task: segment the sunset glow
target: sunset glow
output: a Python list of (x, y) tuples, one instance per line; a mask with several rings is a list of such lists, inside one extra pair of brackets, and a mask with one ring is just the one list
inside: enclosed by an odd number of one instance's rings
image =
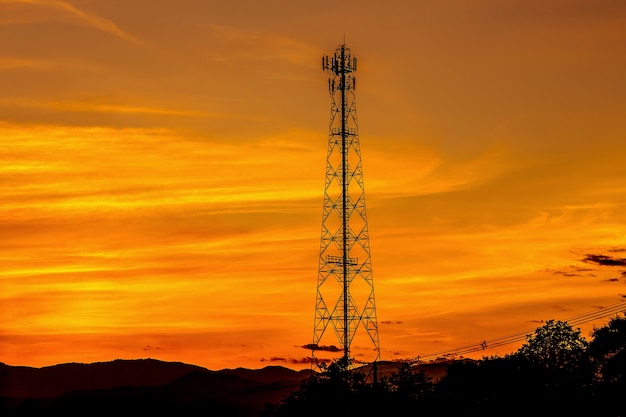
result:
[[(326, 77), (319, 60), (345, 40), (359, 61), (356, 93), (382, 360), (410, 359), (538, 327), (546, 319), (565, 319), (626, 300), (626, 3), (606, 0), (481, 2), (321, 1), (306, 4), (284, 1), (0, 0), (0, 363), (34, 366), (145, 357), (190, 363), (214, 369), (276, 365), (305, 368), (312, 338), (329, 107)], [(475, 357), (509, 353), (519, 347), (513, 344), (477, 353)], [(585, 336), (609, 317), (580, 326)]]

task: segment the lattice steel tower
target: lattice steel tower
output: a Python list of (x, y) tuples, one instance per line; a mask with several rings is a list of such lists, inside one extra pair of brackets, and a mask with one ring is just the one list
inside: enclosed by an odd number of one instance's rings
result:
[[(380, 351), (371, 262), (363, 176), (357, 121), (354, 73), (357, 67), (357, 60), (351, 54), (350, 49), (343, 44), (336, 49), (334, 55), (322, 57), (322, 67), (329, 75), (328, 85), (331, 99), (330, 122), (321, 233), (312, 357), (315, 364), (320, 364), (322, 352), (333, 351), (323, 341), (332, 328), (344, 358), (350, 364), (375, 362), (380, 359)], [(359, 350), (358, 359), (351, 350), (354, 341)]]

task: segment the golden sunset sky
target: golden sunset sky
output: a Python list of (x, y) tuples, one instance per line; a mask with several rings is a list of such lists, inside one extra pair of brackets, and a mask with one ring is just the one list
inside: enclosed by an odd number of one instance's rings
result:
[[(346, 1), (226, 0), (0, 0), (0, 363), (34, 366), (145, 357), (191, 363), (213, 369), (275, 365), (304, 368), (311, 351), (301, 348), (312, 341), (330, 101), (320, 58), (345, 42), (359, 61), (356, 92), (382, 360), (409, 359), (534, 328), (549, 319), (563, 320), (626, 300), (626, 0), (428, 0)], [(510, 353), (519, 346), (513, 344), (479, 352), (476, 357)], [(581, 325), (585, 335), (609, 318)]]

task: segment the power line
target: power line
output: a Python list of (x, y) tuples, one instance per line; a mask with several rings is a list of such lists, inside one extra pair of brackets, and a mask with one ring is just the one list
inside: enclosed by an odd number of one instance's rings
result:
[[(527, 335), (534, 333), (535, 329), (531, 329), (511, 334), (455, 348), (418, 356), (415, 360), (419, 362), (426, 360), (432, 360), (443, 357), (453, 357), (486, 350), (526, 340)], [(589, 322), (623, 312), (626, 312), (626, 303), (622, 302), (608, 306), (589, 312), (577, 315), (564, 321), (573, 326)]]

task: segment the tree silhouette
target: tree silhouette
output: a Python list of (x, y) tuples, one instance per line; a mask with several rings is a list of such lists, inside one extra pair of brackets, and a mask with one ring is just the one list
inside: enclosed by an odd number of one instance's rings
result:
[(421, 370), (416, 371), (410, 362), (403, 362), (398, 366), (397, 371), (393, 373), (382, 381), (386, 389), (391, 393), (393, 398), (400, 401), (415, 402), (428, 396), (434, 390), (434, 384), (431, 377)]
[(582, 337), (579, 329), (574, 329), (566, 322), (550, 320), (527, 336), (526, 341), (518, 351), (504, 357), (490, 357), (479, 360), (464, 359), (450, 362), (443, 377), (434, 381), (409, 362), (399, 364), (395, 372), (375, 383), (368, 382), (364, 374), (349, 369), (348, 364), (341, 360), (332, 363), (321, 373), (304, 382), (299, 389), (265, 414), (272, 417), (311, 416), (341, 416), (350, 415), (369, 416), (392, 415), (396, 417), (421, 415), (516, 416), (589, 415), (607, 417), (626, 416), (626, 403), (622, 400), (626, 389), (626, 317), (615, 317), (606, 326), (593, 330), (591, 343)]
[(292, 393), (273, 409), (268, 410), (265, 414), (279, 417), (294, 416), (343, 416), (355, 413), (362, 416), (379, 415), (384, 402), (381, 398), (382, 391), (366, 382), (366, 375), (356, 370), (350, 369), (350, 362), (342, 358), (325, 367), (320, 374), (314, 374), (307, 380), (303, 382), (298, 391)]
[(594, 329), (592, 333), (593, 339), (590, 344), (588, 351), (590, 359), (595, 366), (599, 382), (606, 383), (619, 383), (624, 384), (626, 381), (626, 316), (619, 316), (610, 320), (606, 326)]
[(588, 349), (589, 360), (594, 367), (596, 380), (594, 394), (597, 399), (598, 408), (605, 410), (604, 415), (619, 416), (626, 416), (626, 405), (622, 399), (626, 390), (626, 316), (612, 318), (606, 326), (596, 329), (592, 332), (593, 338)]
[(526, 342), (517, 352), (518, 355), (528, 360), (531, 365), (543, 367), (549, 371), (554, 371), (560, 369), (568, 369), (577, 365), (583, 358), (588, 345), (587, 340), (581, 336), (580, 329), (573, 329), (567, 322), (551, 320), (548, 320), (545, 325), (536, 329), (534, 334), (528, 335)]
[(569, 323), (561, 321), (547, 320), (545, 325), (537, 328), (533, 334), (527, 336), (526, 343), (514, 354), (522, 361), (522, 365), (526, 370), (527, 379), (534, 388), (534, 398), (541, 398), (545, 405), (546, 409), (558, 414), (569, 412), (579, 412), (592, 409), (590, 392), (590, 388), (593, 382), (593, 369), (589, 362), (586, 351), (590, 343), (581, 334), (580, 329), (574, 329)]
[(298, 416), (336, 416), (357, 415), (365, 417), (386, 415), (401, 416), (413, 415), (415, 410), (431, 395), (434, 385), (430, 378), (423, 371), (417, 370), (408, 362), (399, 364), (396, 372), (375, 382), (368, 381), (367, 376), (358, 369), (349, 369), (348, 363), (343, 359), (339, 359), (303, 383), (298, 391), (292, 393), (279, 404), (267, 410), (265, 416), (283, 417)]

